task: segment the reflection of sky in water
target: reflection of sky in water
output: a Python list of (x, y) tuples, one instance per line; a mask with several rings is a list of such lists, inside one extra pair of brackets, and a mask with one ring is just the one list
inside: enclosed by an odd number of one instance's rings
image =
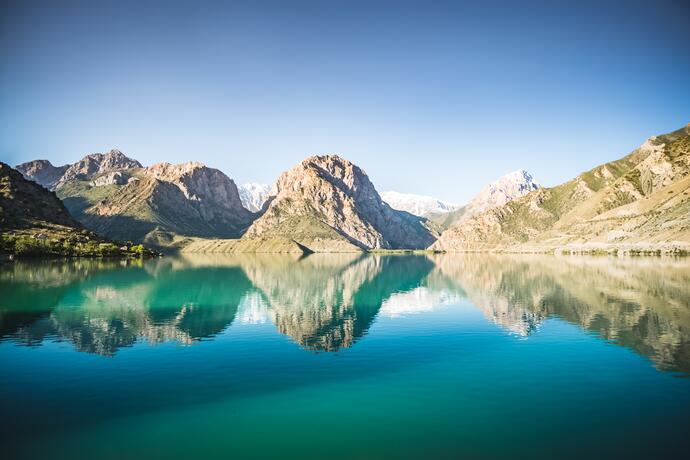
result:
[(269, 308), (264, 300), (258, 292), (253, 291), (246, 294), (242, 299), (238, 307), (237, 321), (242, 324), (262, 324), (269, 321), (268, 308)]
[(687, 445), (689, 390), (688, 367), (690, 269), (685, 260), (641, 259), (463, 256), (312, 256), (304, 258), (245, 256), (172, 258), (124, 266), (103, 261), (23, 262), (0, 267), (0, 428), (3, 435), (3, 457), (52, 458), (137, 458), (228, 458), (360, 458), (475, 458), (478, 451), (492, 458), (539, 457), (597, 458), (603, 452), (615, 452), (626, 458), (676, 458), (668, 450)]
[(379, 312), (380, 316), (385, 316), (393, 318), (422, 313), (429, 312), (439, 308), (459, 302), (462, 298), (461, 296), (448, 290), (441, 290), (437, 291), (426, 287), (418, 287), (406, 292), (393, 293), (388, 299), (384, 301)]

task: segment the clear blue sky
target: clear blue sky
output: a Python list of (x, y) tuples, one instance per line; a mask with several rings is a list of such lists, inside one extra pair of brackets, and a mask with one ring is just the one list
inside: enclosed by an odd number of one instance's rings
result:
[(283, 171), (310, 154), (339, 153), (365, 169), (378, 189), (428, 194), (452, 201), (464, 202), (489, 181), (509, 171), (524, 167), (545, 185), (553, 185), (595, 165), (624, 155), (652, 134), (670, 131), (690, 122), (690, 8), (687, 1), (610, 1), (536, 2), (532, 1), (406, 2), (205, 2), (201, 1), (129, 2), (4, 0), (0, 12), (0, 160), (13, 164), (42, 157), (58, 164), (75, 161), (85, 154), (117, 148), (145, 163), (197, 160), (222, 170), (238, 181), (272, 182)]

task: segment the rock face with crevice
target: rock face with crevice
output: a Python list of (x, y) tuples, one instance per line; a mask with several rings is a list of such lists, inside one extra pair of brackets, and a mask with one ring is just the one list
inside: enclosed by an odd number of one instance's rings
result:
[(310, 156), (290, 170), (283, 173), (278, 180), (262, 216), (251, 225), (244, 238), (260, 238), (269, 235), (293, 238), (299, 244), (312, 250), (327, 251), (332, 247), (342, 247), (344, 242), (356, 249), (424, 249), (434, 242), (434, 236), (426, 226), (426, 220), (405, 212), (395, 210), (383, 201), (364, 171), (352, 163), (336, 155)]

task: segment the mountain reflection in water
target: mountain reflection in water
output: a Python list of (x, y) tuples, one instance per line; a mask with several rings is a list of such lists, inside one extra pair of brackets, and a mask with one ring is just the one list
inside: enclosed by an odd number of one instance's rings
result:
[(215, 337), (235, 322), (272, 322), (278, 331), (306, 350), (332, 352), (352, 347), (382, 315), (392, 318), (416, 313), (423, 314), (441, 305), (455, 304), (465, 299), (483, 312), (485, 317), (511, 334), (526, 338), (537, 332), (547, 318), (557, 317), (649, 358), (659, 370), (690, 372), (690, 262), (685, 259), (474, 255), (399, 255), (317, 254), (306, 256), (248, 254), (244, 255), (197, 255), (139, 262), (71, 260), (67, 261), (22, 261), (0, 266), (0, 340), (30, 346), (40, 345), (44, 340), (68, 341), (79, 351), (109, 356), (142, 340), (151, 343), (173, 341), (187, 345)]

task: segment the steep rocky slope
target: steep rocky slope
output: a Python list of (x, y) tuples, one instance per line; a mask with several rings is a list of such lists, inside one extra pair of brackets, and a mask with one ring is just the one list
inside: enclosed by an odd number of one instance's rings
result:
[(16, 167), (27, 179), (37, 182), (50, 190), (54, 190), (73, 180), (87, 180), (104, 173), (111, 171), (118, 171), (143, 167), (139, 162), (128, 157), (118, 150), (114, 149), (106, 153), (89, 154), (74, 164), (55, 167), (47, 160), (37, 160), (21, 164)]
[(458, 208), (447, 213), (436, 213), (429, 215), (429, 218), (444, 230), (485, 211), (507, 203), (540, 188), (540, 184), (533, 179), (532, 175), (523, 169), (509, 173), (490, 183), (481, 191), (468, 203), (464, 206)]
[(27, 178), (55, 190), (73, 216), (88, 228), (111, 238), (139, 241), (159, 246), (180, 245), (186, 237), (237, 238), (245, 231), (255, 216), (242, 206), (238, 191), (233, 181), (220, 171), (196, 162), (180, 164), (159, 163), (146, 168), (116, 149), (106, 153), (88, 155), (75, 163), (57, 168), (44, 160), (25, 163), (17, 167)]
[(317, 251), (326, 251), (345, 246), (364, 249), (387, 248), (426, 248), (434, 241), (434, 237), (425, 225), (425, 220), (405, 212), (395, 210), (383, 202), (366, 174), (359, 167), (335, 155), (309, 157), (292, 169), (282, 174), (276, 183), (275, 196), (271, 197), (263, 215), (250, 226), (243, 239), (251, 239), (280, 236), (292, 239), (304, 247)]
[[(125, 185), (108, 185), (103, 197), (99, 196), (99, 187), (82, 187), (69, 196), (65, 187), (64, 200), (75, 207), (79, 217), (87, 227), (116, 238), (126, 237), (163, 246), (173, 242), (178, 235), (187, 236), (237, 238), (248, 226), (254, 216), (242, 206), (235, 183), (219, 170), (207, 167), (200, 163), (193, 162), (177, 165), (159, 163), (147, 168), (133, 170), (132, 176)], [(78, 209), (84, 202), (88, 206)]]
[(87, 230), (71, 216), (63, 204), (54, 193), (33, 181), (26, 180), (20, 172), (1, 162), (0, 164), (0, 252), (21, 255), (45, 255), (112, 256), (149, 253), (142, 248), (133, 249), (131, 245), (114, 244)]
[(80, 228), (80, 224), (69, 214), (63, 204), (54, 193), (47, 190), (42, 186), (34, 182), (25, 180), (21, 173), (4, 163), (0, 162), (0, 220), (3, 232), (10, 230), (31, 228), (43, 225), (55, 225), (67, 227)]
[(687, 212), (689, 200), (686, 177), (690, 171), (690, 125), (677, 131), (648, 139), (643, 145), (622, 159), (601, 165), (559, 186), (535, 191), (523, 197), (470, 218), (444, 232), (432, 248), (444, 250), (534, 250), (541, 251), (569, 249), (575, 250), (627, 248), (631, 245), (645, 248), (647, 243), (670, 245), (671, 249), (690, 242), (690, 225)]
[(50, 190), (54, 190), (57, 184), (69, 167), (69, 165), (65, 165), (57, 167), (53, 166), (49, 160), (35, 160), (15, 166), (17, 170), (22, 173), (24, 177), (41, 185)]

